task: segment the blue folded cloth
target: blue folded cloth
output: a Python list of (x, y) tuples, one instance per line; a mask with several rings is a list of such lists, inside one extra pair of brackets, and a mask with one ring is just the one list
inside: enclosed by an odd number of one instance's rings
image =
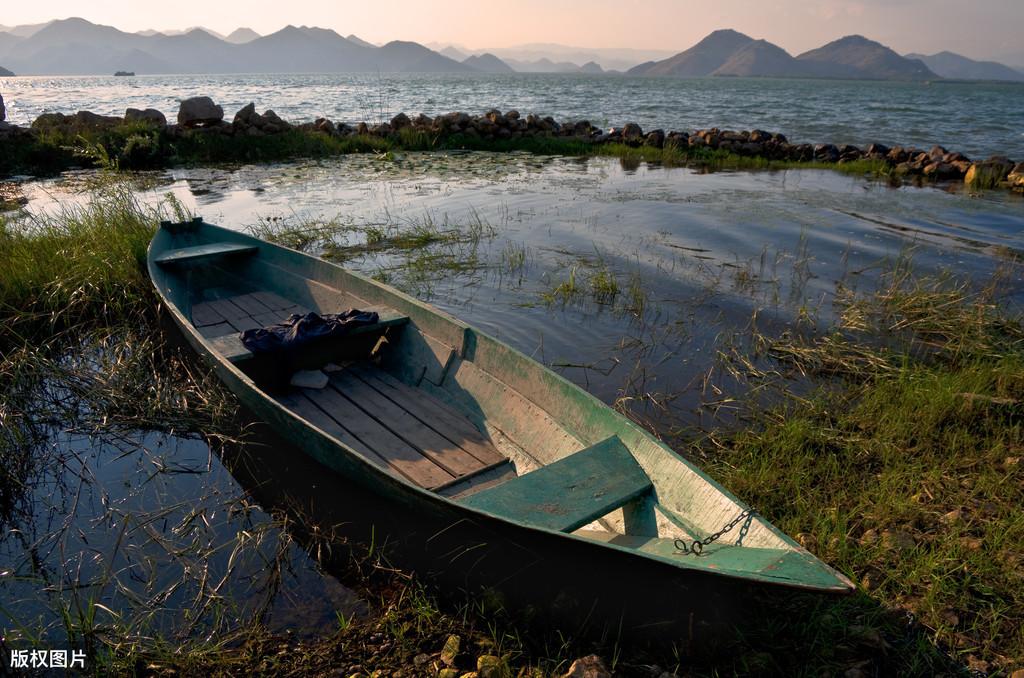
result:
[(342, 313), (320, 315), (314, 312), (309, 312), (304, 315), (292, 314), (283, 322), (263, 328), (245, 330), (239, 335), (245, 347), (255, 354), (292, 354), (314, 342), (345, 336), (358, 327), (379, 323), (379, 313), (350, 309)]

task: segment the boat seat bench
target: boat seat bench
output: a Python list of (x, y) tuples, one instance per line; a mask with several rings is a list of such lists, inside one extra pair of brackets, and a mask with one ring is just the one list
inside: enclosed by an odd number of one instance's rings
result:
[(215, 242), (201, 245), (182, 248), (168, 251), (155, 258), (156, 263), (162, 266), (174, 266), (189, 263), (206, 262), (219, 259), (231, 255), (251, 255), (258, 251), (257, 246), (238, 243), (224, 242)]
[(471, 495), (459, 501), (464, 505), (529, 525), (565, 532), (570, 532), (586, 525), (652, 490), (652, 483), (619, 438), (614, 436), (532, 472)]

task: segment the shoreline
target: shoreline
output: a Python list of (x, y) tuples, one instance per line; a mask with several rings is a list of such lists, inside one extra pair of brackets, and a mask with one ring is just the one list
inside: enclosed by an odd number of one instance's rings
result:
[(973, 189), (1005, 188), (1024, 193), (1024, 163), (1000, 155), (979, 161), (937, 145), (929, 150), (873, 143), (864, 148), (849, 145), (793, 143), (784, 134), (761, 130), (737, 131), (715, 128), (686, 131), (645, 130), (633, 122), (603, 130), (586, 120), (557, 122), (554, 118), (493, 109), (477, 116), (458, 111), (434, 117), (399, 113), (386, 122), (349, 124), (322, 118), (297, 124), (284, 120), (271, 110), (259, 114), (252, 102), (226, 121), (223, 109), (206, 96), (183, 100), (174, 124), (156, 109), (127, 109), (124, 117), (104, 116), (82, 110), (74, 114), (45, 113), (28, 128), (0, 121), (0, 178), (19, 174), (50, 175), (72, 168), (106, 166), (128, 170), (236, 162), (268, 162), (369, 152), (471, 150), (504, 152), (516, 151), (577, 156), (619, 156), (674, 165), (724, 169), (822, 168), (857, 174), (869, 174), (893, 180), (944, 183), (961, 182)]

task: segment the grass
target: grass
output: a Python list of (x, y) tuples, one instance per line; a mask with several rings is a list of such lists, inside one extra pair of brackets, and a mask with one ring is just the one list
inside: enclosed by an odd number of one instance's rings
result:
[(126, 170), (196, 165), (275, 162), (305, 158), (323, 158), (355, 153), (374, 153), (391, 160), (398, 151), (475, 150), (497, 152), (524, 151), (540, 155), (597, 156), (618, 157), (627, 167), (636, 167), (641, 162), (697, 167), (707, 170), (736, 169), (784, 169), (793, 168), (830, 169), (848, 174), (880, 176), (889, 175), (889, 167), (882, 161), (864, 160), (841, 164), (771, 160), (766, 158), (742, 156), (719, 150), (642, 146), (636, 147), (619, 143), (597, 144), (569, 137), (537, 136), (503, 140), (487, 140), (480, 137), (459, 134), (443, 137), (407, 129), (387, 138), (368, 135), (340, 137), (294, 129), (277, 134), (258, 137), (197, 133), (176, 137), (139, 123), (127, 123), (102, 129), (54, 127), (40, 130), (35, 137), (20, 137), (4, 142), (5, 152), (0, 158), (0, 176), (18, 173), (44, 175), (77, 166), (114, 166)]
[[(832, 330), (815, 336), (753, 337), (775, 370), (745, 360), (737, 369), (760, 384), (773, 380), (785, 404), (750, 413), (754, 424), (734, 432), (715, 431), (689, 447), (707, 471), (818, 556), (850, 575), (859, 585), (858, 597), (838, 609), (867, 615), (858, 628), (893, 648), (903, 641), (891, 615), (869, 615), (871, 602), (915, 622), (931, 644), (906, 645), (887, 670), (904, 676), (944, 669), (934, 646), (975, 670), (1007, 671), (1024, 666), (1024, 527), (1024, 418), (1024, 330), (1018, 317), (1008, 316), (994, 302), (998, 282), (977, 291), (948, 277), (919, 279), (903, 264), (897, 265), (879, 290), (871, 295), (840, 295), (840, 319)], [(820, 617), (816, 648), (848, 643), (848, 631)], [(810, 378), (821, 387), (801, 396), (787, 389), (790, 377)]]

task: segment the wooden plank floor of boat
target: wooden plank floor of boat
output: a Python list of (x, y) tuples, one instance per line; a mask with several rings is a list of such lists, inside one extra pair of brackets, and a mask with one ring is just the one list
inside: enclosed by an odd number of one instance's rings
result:
[[(463, 415), (435, 398), (392, 377), (384, 371), (370, 365), (361, 365), (333, 375), (325, 389), (297, 389), (277, 399), (284, 405), (382, 468), (394, 472), (420, 486), (453, 497), (463, 496), (515, 477), (514, 467)], [(234, 338), (241, 331), (282, 321), (293, 313), (306, 313), (307, 309), (271, 292), (256, 292), (197, 303), (191, 310), (191, 320), (200, 333), (208, 339)]]
[(516, 476), (511, 463), (461, 414), (435, 398), (394, 378), (384, 371), (369, 365), (361, 365), (331, 375), (328, 386), (322, 389), (297, 388), (278, 398), (279, 402), (342, 442), (373, 463), (401, 475), (419, 486), (451, 496), (458, 496)]

